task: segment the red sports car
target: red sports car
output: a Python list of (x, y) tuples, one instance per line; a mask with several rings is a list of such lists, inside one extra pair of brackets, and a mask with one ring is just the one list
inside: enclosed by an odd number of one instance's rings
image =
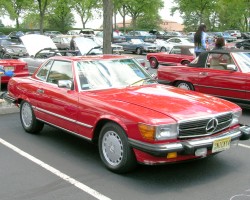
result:
[(183, 65), (188, 64), (195, 59), (194, 52), (194, 46), (186, 45), (176, 45), (178, 46), (173, 46), (171, 50), (168, 52), (149, 53), (148, 53), (146, 57), (150, 64), (151, 68), (155, 69), (159, 67), (158, 66), (159, 64), (170, 65), (174, 65), (178, 63), (182, 64)]
[(20, 118), (24, 131), (35, 134), (40, 133), (45, 123), (82, 137), (87, 140), (97, 144), (102, 162), (108, 169), (117, 173), (123, 173), (133, 169), (137, 163), (141, 163), (150, 165), (176, 162), (201, 158), (229, 149), (241, 139), (249, 139), (250, 127), (239, 125), (239, 119), (242, 110), (239, 106), (231, 102), (191, 91), (184, 90), (170, 86), (165, 86), (157, 83), (150, 75), (145, 68), (132, 58), (118, 55), (98, 55), (94, 56), (68, 57), (52, 57), (45, 61), (31, 77), (24, 78), (12, 77), (8, 85), (8, 93), (4, 95), (5, 99), (20, 106)]
[(28, 68), (27, 63), (24, 62), (16, 59), (11, 59), (1, 60), (0, 58), (0, 77), (1, 83), (8, 83), (8, 82), (11, 77), (6, 75), (6, 73), (3, 73), (9, 71), (13, 72), (14, 76), (18, 77), (22, 77), (29, 76)]
[(158, 80), (161, 83), (170, 84), (184, 89), (193, 90), (227, 99), (248, 107), (250, 103), (250, 51), (239, 50), (235, 49), (227, 50), (208, 51), (203, 53), (197, 58), (187, 66), (163, 66), (159, 67), (157, 74)]

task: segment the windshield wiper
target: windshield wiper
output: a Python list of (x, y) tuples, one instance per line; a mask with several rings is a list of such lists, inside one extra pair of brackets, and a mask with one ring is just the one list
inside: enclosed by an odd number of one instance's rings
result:
[(144, 84), (145, 82), (154, 81), (152, 82), (157, 82), (157, 81), (149, 77), (145, 78), (143, 78), (136, 81), (131, 84), (128, 85), (131, 86), (138, 84), (137, 83), (143, 82), (141, 83)]

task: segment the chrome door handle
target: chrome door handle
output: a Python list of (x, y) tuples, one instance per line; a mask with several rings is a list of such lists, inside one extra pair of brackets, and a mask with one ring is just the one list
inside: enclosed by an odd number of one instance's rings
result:
[(44, 90), (42, 89), (37, 89), (37, 93), (43, 94), (44, 92)]
[(209, 74), (206, 72), (200, 72), (199, 75), (202, 75), (205, 76)]

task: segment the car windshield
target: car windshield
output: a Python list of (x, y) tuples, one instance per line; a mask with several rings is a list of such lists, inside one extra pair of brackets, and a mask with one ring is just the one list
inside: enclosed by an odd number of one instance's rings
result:
[(133, 59), (122, 59), (120, 60), (105, 60), (83, 61), (79, 61), (75, 63), (76, 65), (77, 73), (79, 77), (80, 87), (81, 90), (96, 89), (103, 89), (120, 87), (124, 87), (134, 85), (156, 83), (149, 74), (137, 61)]
[(236, 61), (240, 67), (243, 73), (246, 73), (250, 72), (250, 52), (235, 52), (231, 54), (234, 56), (233, 57), (237, 60)]

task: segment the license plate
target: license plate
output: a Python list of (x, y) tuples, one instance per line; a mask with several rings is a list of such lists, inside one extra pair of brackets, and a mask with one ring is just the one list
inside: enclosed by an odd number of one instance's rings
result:
[(7, 71), (14, 71), (14, 67), (4, 67), (4, 70)]
[(230, 148), (231, 138), (232, 137), (227, 137), (229, 138), (225, 138), (217, 140), (216, 139), (213, 143), (212, 152), (213, 153), (229, 149)]

